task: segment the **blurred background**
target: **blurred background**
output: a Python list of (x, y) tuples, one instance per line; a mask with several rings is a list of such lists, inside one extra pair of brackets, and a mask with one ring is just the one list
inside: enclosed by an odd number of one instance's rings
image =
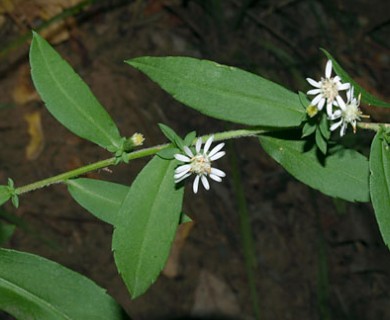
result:
[[(275, 81), (294, 91), (308, 91), (307, 77), (318, 78), (323, 75), (326, 60), (319, 48), (326, 48), (361, 86), (384, 100), (390, 101), (390, 0), (273, 0), (93, 0), (88, 1), (70, 0), (1, 0), (0, 9), (0, 183), (5, 184), (9, 176), (20, 186), (108, 157), (108, 153), (68, 132), (45, 109), (31, 82), (28, 52), (31, 30), (36, 30), (46, 37), (88, 84), (116, 122), (125, 137), (139, 131), (146, 137), (145, 146), (166, 142), (156, 124), (160, 122), (169, 125), (182, 135), (194, 130), (203, 135), (237, 126), (208, 118), (178, 103), (145, 76), (122, 62), (138, 56), (188, 56), (213, 60), (244, 69)], [(58, 262), (91, 278), (117, 299), (134, 319), (158, 320), (192, 316), (216, 315), (230, 319), (292, 319), (390, 319), (390, 253), (381, 239), (371, 205), (366, 203), (349, 203), (327, 197), (295, 180), (263, 151), (256, 139), (242, 139), (227, 147), (228, 155), (217, 163), (229, 176), (238, 171), (243, 190), (235, 189), (232, 177), (211, 185), (211, 191), (202, 190), (194, 197), (189, 184), (186, 190), (184, 210), (195, 222), (180, 226), (168, 264), (160, 277), (146, 294), (132, 302), (116, 270), (111, 252), (112, 228), (92, 216), (73, 201), (64, 186), (58, 185), (22, 196), (18, 211), (7, 204), (0, 210), (0, 240), (3, 246), (40, 255)], [(89, 174), (90, 178), (102, 179), (129, 185), (148, 158)], [(364, 131), (354, 135), (350, 132), (343, 140), (367, 155), (373, 134)], [(375, 122), (390, 121), (389, 110), (362, 105), (362, 109)], [(248, 209), (239, 215), (239, 203)], [(249, 224), (251, 233), (244, 227)]]

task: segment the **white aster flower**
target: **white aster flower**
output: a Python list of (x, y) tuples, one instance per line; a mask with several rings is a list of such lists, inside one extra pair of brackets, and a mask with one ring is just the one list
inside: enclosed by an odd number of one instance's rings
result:
[(353, 128), (353, 132), (356, 133), (356, 126), (357, 122), (363, 117), (369, 117), (363, 114), (359, 108), (360, 102), (360, 94), (357, 100), (354, 96), (354, 88), (352, 87), (346, 92), (347, 98), (346, 104), (342, 99), (338, 101), (337, 106), (341, 109), (337, 109), (329, 118), (331, 120), (339, 120), (331, 125), (330, 130), (333, 131), (340, 127), (341, 127), (340, 132), (340, 137), (344, 136), (349, 123)]
[(331, 77), (332, 71), (332, 61), (328, 60), (325, 71), (325, 78), (322, 77), (320, 81), (316, 81), (310, 78), (305, 79), (316, 89), (312, 89), (307, 92), (308, 95), (316, 95), (311, 102), (311, 105), (316, 106), (319, 111), (323, 108), (326, 102), (326, 108), (328, 116), (331, 116), (333, 113), (333, 106), (342, 99), (339, 94), (339, 91), (346, 90), (350, 88), (350, 83), (341, 83), (341, 79), (339, 76)]
[(176, 168), (174, 174), (175, 184), (187, 178), (192, 174), (196, 174), (193, 184), (193, 193), (198, 193), (199, 181), (201, 181), (205, 189), (209, 191), (210, 187), (207, 177), (209, 177), (218, 182), (222, 182), (222, 177), (227, 176), (224, 172), (216, 168), (212, 167), (212, 162), (220, 158), (225, 155), (225, 151), (219, 151), (224, 147), (224, 143), (219, 144), (209, 151), (211, 145), (214, 139), (214, 136), (209, 137), (204, 146), (203, 150), (201, 149), (202, 143), (202, 139), (198, 137), (195, 147), (196, 154), (194, 155), (190, 148), (186, 146), (183, 148), (184, 154), (175, 154), (174, 156), (176, 159), (185, 163)]

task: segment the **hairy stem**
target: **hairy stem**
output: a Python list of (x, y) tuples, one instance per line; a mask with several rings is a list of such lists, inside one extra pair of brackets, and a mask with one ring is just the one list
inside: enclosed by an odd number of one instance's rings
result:
[(358, 124), (357, 122), (357, 127), (364, 129), (376, 131), (380, 131), (379, 130), (381, 127), (390, 128), (390, 123), (375, 123), (363, 122), (359, 122)]
[[(101, 169), (115, 164), (116, 158), (112, 157), (107, 159), (96, 162), (70, 171), (51, 177), (26, 185), (15, 189), (16, 194), (19, 195), (54, 184), (63, 182), (69, 179), (77, 177), (87, 173)], [(214, 134), (215, 141), (225, 140), (229, 139), (253, 136), (266, 132), (266, 130), (260, 129), (242, 129), (240, 130), (235, 130), (222, 132)], [(170, 146), (170, 144), (164, 144), (155, 146), (134, 151), (128, 154), (128, 159), (129, 161), (156, 154), (157, 152)], [(210, 136), (202, 136), (203, 141)]]

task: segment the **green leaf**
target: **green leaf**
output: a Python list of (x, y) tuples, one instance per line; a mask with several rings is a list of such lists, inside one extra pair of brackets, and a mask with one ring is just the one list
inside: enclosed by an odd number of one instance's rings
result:
[(10, 191), (10, 190), (9, 186), (1, 185), (0, 188), (0, 205), (4, 204), (6, 202), (11, 198), (12, 194)]
[(327, 152), (327, 142), (322, 135), (320, 130), (318, 129), (317, 129), (315, 134), (315, 138), (316, 144), (320, 151), (325, 155)]
[(84, 178), (77, 179), (73, 179), (66, 182), (68, 186), (68, 190), (75, 201), (99, 219), (110, 224), (114, 224), (119, 209), (122, 202), (129, 190), (128, 186), (110, 182), (99, 180)]
[(181, 224), (191, 222), (193, 221), (190, 217), (182, 212), (181, 211), (179, 222)]
[(134, 299), (145, 292), (156, 279), (166, 263), (180, 218), (183, 195), (183, 187), (176, 188), (173, 177), (174, 169), (178, 162), (164, 160), (155, 156), (144, 168), (136, 178), (122, 204), (116, 221), (112, 246), (114, 253), (115, 261), (123, 279)]
[(0, 309), (10, 314), (19, 320), (29, 319), (50, 320), (56, 319), (73, 320), (95, 320), (99, 319), (104, 320), (128, 319), (120, 307), (105, 291), (89, 279), (54, 262), (35, 255), (0, 248)]
[(184, 57), (141, 57), (126, 61), (126, 62), (144, 73), (179, 101), (196, 110), (208, 116), (237, 123), (249, 125), (260, 125), (272, 127), (291, 127), (298, 126), (305, 115), (305, 111), (302, 106), (298, 95), (286, 89), (279, 85), (254, 74), (232, 67), (226, 66), (210, 61)]
[(118, 129), (109, 115), (95, 97), (86, 84), (75, 72), (69, 64), (50, 46), (48, 42), (38, 35), (37, 33), (33, 32), (33, 38), (30, 50), (30, 59), (32, 79), (36, 88), (50, 113), (61, 123), (76, 135), (93, 142), (105, 148), (112, 146), (119, 148), (121, 144), (121, 138)]
[(322, 135), (325, 139), (325, 140), (329, 140), (331, 135), (331, 132), (329, 128), (330, 128), (329, 123), (327, 117), (325, 113), (322, 113), (321, 116), (322, 116), (319, 125), (319, 129)]
[(302, 138), (309, 136), (315, 132), (317, 127), (316, 123), (313, 123), (309, 118), (309, 122), (308, 120), (303, 127), (302, 132)]
[(0, 246), (1, 246), (9, 240), (12, 236), (15, 230), (16, 226), (11, 224), (6, 223), (0, 220)]
[(180, 151), (180, 150), (176, 148), (169, 148), (161, 150), (157, 153), (157, 157), (158, 156), (164, 159), (169, 160), (170, 160), (174, 159), (174, 155), (181, 152)]
[(390, 155), (389, 146), (382, 136), (382, 132), (378, 132), (374, 138), (371, 146), (370, 159), (370, 169), (371, 173), (370, 178), (370, 186), (371, 198), (379, 228), (383, 239), (386, 245), (390, 248)]
[(168, 140), (174, 143), (177, 136), (176, 132), (173, 129), (166, 125), (161, 123), (158, 124), (158, 125), (160, 129), (165, 136)]
[(261, 136), (260, 139), (261, 144), (267, 153), (297, 179), (311, 187), (318, 190), (327, 195), (351, 201), (359, 201), (364, 202), (369, 201), (369, 188), (368, 184), (369, 178), (368, 161), (363, 155), (353, 150), (340, 148), (337, 150), (329, 150), (329, 154), (325, 158), (321, 159), (317, 153), (315, 148), (306, 151), (306, 142), (302, 140), (286, 140), (281, 138), (269, 136)]
[(169, 140), (180, 149), (182, 149), (184, 145), (184, 143), (183, 139), (179, 136), (178, 136), (174, 130), (167, 126), (161, 123), (158, 124), (163, 133), (168, 139)]
[(308, 100), (307, 95), (304, 93), (300, 91), (298, 93), (299, 99), (301, 103), (302, 107), (305, 111), (305, 113), (307, 108), (310, 104), (310, 100)]
[[(99, 180), (86, 178), (70, 179), (66, 183), (68, 186), (68, 191), (77, 203), (96, 217), (101, 220), (109, 224), (114, 225), (118, 212), (123, 201), (129, 191), (129, 187), (121, 184)], [(181, 223), (192, 221), (192, 219), (183, 213), (181, 213), (182, 216), (180, 222)]]
[(336, 74), (341, 77), (341, 78), (345, 83), (349, 82), (354, 88), (354, 93), (357, 97), (361, 93), (361, 101), (368, 104), (375, 106), (382, 107), (390, 107), (390, 103), (384, 101), (374, 96), (368, 92), (349, 76), (347, 72), (343, 69), (330, 53), (325, 50), (326, 49), (321, 49), (327, 57), (328, 59), (332, 60), (333, 68)]
[(196, 131), (193, 131), (189, 133), (185, 136), (184, 141), (184, 142), (186, 146), (190, 146), (194, 141), (196, 137)]

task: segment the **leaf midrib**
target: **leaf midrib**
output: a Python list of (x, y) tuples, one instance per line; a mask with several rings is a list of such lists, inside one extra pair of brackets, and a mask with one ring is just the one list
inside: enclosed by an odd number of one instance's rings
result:
[[(228, 96), (238, 97), (237, 96), (246, 98), (245, 100), (253, 101), (258, 102), (259, 98), (257, 96), (251, 95), (241, 92), (239, 92), (235, 95), (233, 91), (224, 90), (218, 87), (214, 87), (210, 90), (210, 87), (204, 84), (192, 80), (185, 83), (190, 87), (201, 87), (203, 91), (215, 91), (221, 95), (225, 94)], [(137, 62), (133, 65), (133, 61), (130, 61), (130, 64), (139, 69), (136, 64), (143, 65), (158, 71), (161, 73), (161, 69), (165, 76), (170, 78), (176, 80), (182, 81), (183, 77), (181, 77), (176, 73), (171, 73), (155, 66), (151, 64)], [(284, 111), (288, 110), (302, 116), (303, 112), (301, 112), (295, 108), (291, 107), (288, 105), (282, 108), (278, 104), (277, 108)], [(269, 99), (270, 101), (274, 101), (273, 99)], [(267, 82), (269, 80), (263, 79)], [(288, 90), (283, 88), (284, 90)]]
[(387, 161), (386, 157), (383, 151), (383, 142), (381, 141), (379, 141), (380, 145), (380, 151), (381, 155), (380, 156), (382, 161), (381, 162), (381, 167), (382, 167), (385, 180), (384, 182), (386, 190), (388, 197), (389, 200), (390, 198), (390, 186), (388, 182), (389, 180), (390, 182), (390, 173), (387, 169), (386, 171), (385, 163), (385, 159)]
[[(103, 202), (108, 202), (108, 203), (113, 205), (114, 206), (120, 206), (120, 201), (114, 201), (113, 198), (109, 197), (105, 197), (100, 193), (93, 192), (88, 189), (87, 187), (81, 186), (78, 184), (74, 182), (70, 181), (69, 183), (68, 181), (69, 186), (72, 186), (84, 192), (84, 194), (89, 195), (98, 199), (98, 200), (102, 199)], [(104, 221), (110, 224), (112, 224), (114, 223), (107, 221), (105, 218)], [(104, 219), (99, 218), (102, 220)]]
[[(332, 170), (336, 169), (337, 171), (350, 178), (351, 178), (356, 181), (360, 183), (364, 183), (364, 181), (356, 178), (354, 175), (348, 174), (347, 175), (345, 171), (338, 170), (337, 166), (336, 168), (332, 169)], [(291, 149), (292, 150), (296, 152), (298, 153), (300, 152), (295, 149), (290, 147), (286, 147), (284, 144), (282, 147), (285, 149), (290, 151), (290, 153), (292, 153)], [(312, 162), (310, 162), (305, 158), (303, 158), (303, 160), (305, 163), (312, 164)], [(278, 146), (280, 146), (279, 144), (275, 143)], [(301, 159), (300, 161), (302, 161)]]
[[(164, 169), (166, 170), (161, 170), (163, 177), (158, 185), (157, 190), (157, 195), (158, 197), (153, 198), (156, 199), (160, 196), (160, 192), (158, 192), (161, 188), (162, 185), (165, 180), (166, 176), (167, 167), (170, 167), (170, 161), (168, 161), (168, 166)], [(143, 236), (142, 241), (140, 248), (140, 256), (143, 256), (143, 252), (145, 251), (145, 247), (146, 243), (145, 238)], [(135, 271), (135, 279), (139, 279), (142, 277), (138, 277), (139, 273), (141, 269), (141, 263), (137, 263), (137, 265)], [(150, 208), (150, 212), (154, 212), (154, 207), (155, 209), (157, 201), (153, 201), (152, 205)], [(147, 230), (149, 224), (152, 219), (150, 219), (152, 215), (149, 215), (149, 219), (148, 217), (145, 227), (145, 230)], [(136, 287), (136, 285), (133, 286)]]
[[(38, 47), (43, 61), (46, 67), (48, 73), (56, 84), (57, 86), (67, 99), (84, 117), (89, 123), (93, 124), (94, 127), (100, 132), (114, 145), (116, 145), (116, 141), (112, 139), (112, 137), (101, 127), (99, 123), (95, 123), (90, 115), (84, 111), (82, 107), (80, 107), (78, 103), (69, 95), (62, 85), (55, 76), (50, 67), (47, 59), (45, 55), (43, 54), (42, 45), (41, 41), (37, 41)], [(75, 73), (76, 77), (78, 77), (79, 76)], [(87, 91), (90, 90), (86, 87)], [(70, 68), (71, 69), (69, 66), (65, 66)], [(88, 86), (85, 83), (84, 85)], [(62, 63), (65, 61), (61, 61)], [(62, 59), (61, 56), (60, 59)]]
[(102, 193), (96, 192), (91, 192), (89, 188), (84, 186), (81, 184), (77, 183), (77, 181), (71, 181), (71, 180), (67, 182), (68, 185), (77, 188), (82, 191), (86, 194), (88, 195), (92, 195), (97, 198), (99, 199), (103, 199), (105, 203), (106, 202), (108, 202), (111, 204), (118, 205), (122, 202), (120, 201), (115, 201), (114, 198), (110, 197), (105, 197)]
[[(19, 296), (24, 297), (30, 298), (30, 301), (32, 301), (37, 305), (39, 305), (43, 307), (47, 307), (46, 310), (49, 309), (55, 313), (56, 314), (63, 317), (63, 319), (72, 320), (68, 315), (64, 313), (60, 310), (56, 308), (45, 300), (39, 297), (33, 293), (3, 278), (0, 278), (0, 288), (8, 286), (6, 287), (13, 289), (13, 292), (16, 292)], [(1, 283), (5, 284), (6, 285), (1, 285)]]

